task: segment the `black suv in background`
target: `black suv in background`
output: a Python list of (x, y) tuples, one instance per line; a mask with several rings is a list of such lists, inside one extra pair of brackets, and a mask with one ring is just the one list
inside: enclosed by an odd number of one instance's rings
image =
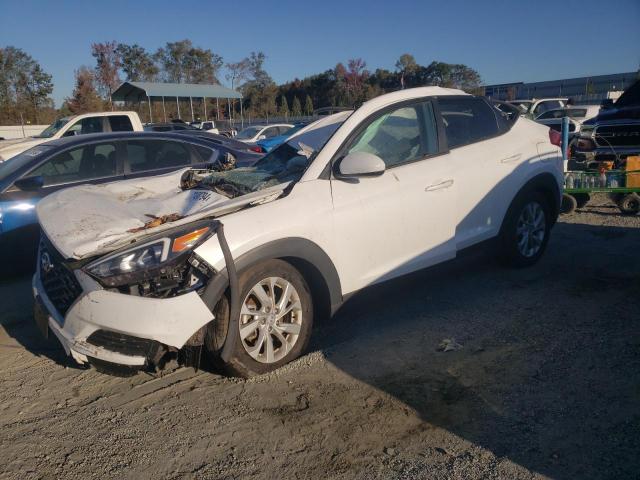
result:
[(603, 105), (598, 116), (583, 122), (574, 149), (574, 159), (577, 163), (589, 166), (602, 161), (614, 161), (616, 168), (625, 164), (627, 156), (640, 155), (640, 79), (633, 84), (612, 105)]

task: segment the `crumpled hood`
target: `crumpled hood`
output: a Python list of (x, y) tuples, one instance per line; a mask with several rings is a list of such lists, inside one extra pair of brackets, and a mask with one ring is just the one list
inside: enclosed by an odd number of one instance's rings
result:
[[(285, 186), (274, 187), (232, 199), (207, 189), (182, 190), (179, 183), (182, 175), (188, 168), (180, 171), (144, 179), (134, 179), (99, 185), (84, 185), (56, 192), (42, 200), (37, 207), (37, 214), (42, 230), (65, 258), (80, 259), (111, 251), (131, 242), (132, 240), (208, 216), (218, 216), (238, 209), (250, 203), (261, 202), (266, 198), (279, 196)], [(151, 228), (141, 230), (153, 217), (176, 214), (183, 218)]]
[(44, 143), (48, 139), (38, 139), (31, 137), (26, 138), (5, 140), (0, 142), (0, 156), (5, 160), (6, 160), (34, 146)]

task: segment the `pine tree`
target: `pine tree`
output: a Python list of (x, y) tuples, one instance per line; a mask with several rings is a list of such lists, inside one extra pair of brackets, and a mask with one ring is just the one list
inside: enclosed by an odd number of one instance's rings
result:
[(314, 110), (313, 103), (311, 98), (308, 94), (306, 95), (304, 111), (305, 115), (312, 115)]
[(288, 103), (286, 97), (282, 94), (281, 98), (279, 114), (287, 119), (290, 113)]
[(302, 111), (301, 104), (297, 96), (294, 96), (292, 104), (292, 116), (297, 117), (301, 116), (302, 115)]

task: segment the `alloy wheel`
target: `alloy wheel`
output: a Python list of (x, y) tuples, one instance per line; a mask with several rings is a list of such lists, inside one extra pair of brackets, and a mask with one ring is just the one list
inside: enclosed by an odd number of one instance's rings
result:
[(539, 202), (533, 201), (525, 205), (518, 219), (516, 227), (516, 233), (517, 247), (520, 254), (527, 258), (535, 256), (542, 248), (546, 233), (546, 222), (544, 210)]
[(274, 363), (285, 357), (291, 350), (297, 341), (300, 333), (303, 320), (303, 312), (299, 294), (291, 282), (281, 277), (270, 277), (262, 280), (253, 286), (245, 298), (241, 307), (239, 327), (240, 338), (246, 352), (255, 360), (262, 363)]

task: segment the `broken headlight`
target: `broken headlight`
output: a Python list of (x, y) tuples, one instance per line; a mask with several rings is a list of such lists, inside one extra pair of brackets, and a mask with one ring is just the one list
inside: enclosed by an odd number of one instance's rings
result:
[(215, 232), (211, 222), (199, 222), (182, 228), (165, 232), (146, 241), (141, 244), (118, 251), (88, 264), (84, 267), (84, 271), (98, 280), (105, 286), (114, 287), (136, 283), (164, 275), (177, 265), (185, 263), (191, 251), (201, 244)]

